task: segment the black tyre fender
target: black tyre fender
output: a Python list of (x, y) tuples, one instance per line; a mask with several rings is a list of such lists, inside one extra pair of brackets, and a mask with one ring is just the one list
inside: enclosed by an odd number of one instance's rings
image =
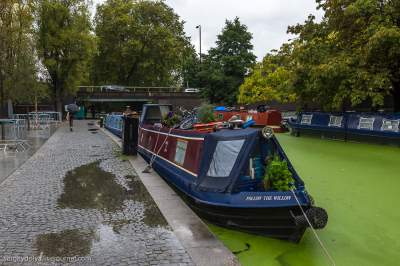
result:
[[(322, 208), (318, 207), (310, 207), (309, 209), (305, 211), (307, 217), (314, 229), (321, 229), (325, 227), (328, 221), (328, 215), (326, 211)], [(296, 225), (299, 227), (304, 227), (309, 225), (304, 215), (299, 215), (294, 217)]]
[(310, 207), (306, 212), (306, 214), (314, 229), (321, 229), (325, 227), (328, 221), (328, 215), (325, 209), (318, 207)]

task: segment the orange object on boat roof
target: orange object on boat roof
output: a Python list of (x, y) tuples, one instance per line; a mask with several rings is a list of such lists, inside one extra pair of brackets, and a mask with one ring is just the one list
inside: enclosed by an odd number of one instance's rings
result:
[(210, 123), (198, 123), (193, 125), (194, 130), (201, 132), (213, 132), (215, 127), (221, 124), (221, 122), (212, 122)]
[(232, 116), (237, 115), (244, 121), (247, 121), (251, 119), (255, 121), (254, 125), (259, 127), (268, 126), (273, 128), (275, 132), (280, 132), (284, 131), (281, 128), (282, 116), (280, 111), (273, 109), (269, 109), (264, 112), (260, 112), (256, 110), (249, 110), (227, 111), (214, 111), (215, 115), (218, 121), (228, 121)]

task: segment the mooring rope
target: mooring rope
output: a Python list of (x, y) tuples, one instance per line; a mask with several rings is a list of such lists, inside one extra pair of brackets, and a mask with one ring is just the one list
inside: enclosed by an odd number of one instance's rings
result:
[[(170, 128), (168, 133), (163, 142), (156, 153), (153, 153), (153, 154), (150, 160), (148, 167), (152, 168), (152, 165), (154, 162), (159, 153), (166, 142), (171, 133), (173, 128)], [(156, 151), (157, 146), (160, 134), (161, 133), (158, 133), (155, 146), (154, 149)], [(161, 132), (161, 128), (160, 126), (159, 132)]]
[(319, 237), (316, 231), (308, 218), (297, 197), (293, 189), (291, 189), (291, 191), (293, 194), (299, 207), (300, 207), (301, 211), (303, 214), (313, 233), (315, 237), (319, 243), (324, 252), (332, 264), (334, 266), (336, 266), (335, 262), (325, 246)]

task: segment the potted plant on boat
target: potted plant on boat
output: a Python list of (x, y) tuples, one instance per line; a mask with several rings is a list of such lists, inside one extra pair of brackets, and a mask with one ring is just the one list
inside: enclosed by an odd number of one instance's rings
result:
[(286, 161), (279, 158), (276, 154), (272, 159), (273, 160), (268, 160), (265, 172), (266, 172), (265, 177), (263, 182), (265, 190), (287, 191), (288, 191), (294, 188), (294, 180), (292, 174), (289, 169)]

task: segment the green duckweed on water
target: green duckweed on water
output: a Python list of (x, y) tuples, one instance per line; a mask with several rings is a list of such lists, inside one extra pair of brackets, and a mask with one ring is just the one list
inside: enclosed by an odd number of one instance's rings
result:
[[(286, 153), (297, 171), (306, 184), (306, 188), (314, 198), (317, 206), (321, 206), (327, 210), (329, 217), (328, 225), (325, 229), (317, 231), (320, 237), (333, 257), (337, 265), (351, 266), (356, 265), (398, 265), (400, 260), (400, 209), (398, 205), (398, 190), (400, 186), (400, 148), (370, 144), (350, 143), (306, 137), (296, 138), (285, 133), (277, 136)], [(213, 225), (209, 225), (211, 229), (237, 256), (243, 265), (278, 265), (282, 266), (299, 265), (331, 265), (312, 234), (308, 229), (299, 245), (287, 242), (225, 229)]]

